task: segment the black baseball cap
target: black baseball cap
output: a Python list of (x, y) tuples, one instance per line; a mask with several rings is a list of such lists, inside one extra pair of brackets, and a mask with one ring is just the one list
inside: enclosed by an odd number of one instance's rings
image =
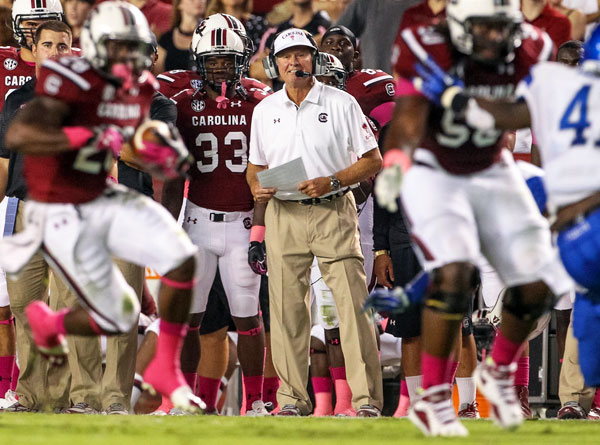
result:
[(343, 35), (349, 38), (355, 50), (357, 49), (357, 39), (355, 35), (351, 30), (346, 27), (342, 25), (334, 25), (328, 29), (323, 35), (322, 40), (323, 41), (330, 35), (339, 34)]

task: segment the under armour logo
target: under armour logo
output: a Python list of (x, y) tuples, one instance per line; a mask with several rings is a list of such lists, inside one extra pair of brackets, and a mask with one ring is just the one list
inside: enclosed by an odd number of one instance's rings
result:
[(232, 107), (241, 107), (242, 103), (242, 101), (240, 100), (236, 101), (232, 101), (228, 104)]
[(393, 319), (391, 319), (387, 322), (391, 325), (394, 326), (396, 325), (396, 321)]
[(193, 224), (197, 224), (197, 218), (193, 218), (193, 220), (191, 217), (187, 217), (187, 218), (186, 222), (188, 223), (192, 222)]
[(278, 119), (274, 119), (274, 124), (279, 123), (280, 123), (280, 118), (276, 118)]

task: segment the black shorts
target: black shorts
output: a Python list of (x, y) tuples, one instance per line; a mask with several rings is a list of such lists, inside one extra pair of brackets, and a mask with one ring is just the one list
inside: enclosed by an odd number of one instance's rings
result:
[(232, 320), (226, 294), (223, 287), (218, 269), (212, 286), (210, 291), (206, 309), (200, 329), (200, 335), (210, 334), (226, 327), (230, 330), (236, 331)]
[[(213, 285), (210, 291), (205, 314), (200, 329), (200, 335), (210, 334), (228, 326), (228, 331), (237, 331), (231, 316), (227, 298), (217, 268), (217, 271)], [(266, 276), (261, 276), (261, 280), (259, 296), (260, 309), (262, 313), (265, 333), (270, 332), (269, 301), (268, 284), (268, 280)]]
[[(392, 247), (391, 254), (392, 264), (394, 272), (394, 286), (404, 286), (410, 282), (421, 270), (421, 266), (410, 244), (406, 244)], [(386, 328), (386, 332), (400, 338), (409, 338), (421, 336), (421, 323), (422, 305), (413, 305), (405, 313), (395, 314), (390, 317)]]
[[(392, 250), (391, 254), (395, 280), (394, 285), (406, 286), (421, 270), (420, 264), (410, 245), (405, 245)], [(400, 338), (409, 338), (421, 336), (421, 327), (422, 305), (416, 305), (411, 307), (403, 313), (399, 314), (395, 314), (390, 317), (386, 328), (386, 332)], [(468, 311), (463, 320), (461, 326), (463, 336), (468, 336), (473, 334), (472, 318), (473, 306), (473, 297), (470, 302)]]

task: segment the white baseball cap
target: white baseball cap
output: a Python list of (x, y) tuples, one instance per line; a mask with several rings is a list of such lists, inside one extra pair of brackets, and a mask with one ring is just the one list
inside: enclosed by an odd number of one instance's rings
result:
[(274, 55), (275, 55), (288, 48), (296, 46), (304, 46), (317, 51), (317, 47), (309, 33), (301, 29), (295, 28), (291, 28), (280, 33), (274, 41)]

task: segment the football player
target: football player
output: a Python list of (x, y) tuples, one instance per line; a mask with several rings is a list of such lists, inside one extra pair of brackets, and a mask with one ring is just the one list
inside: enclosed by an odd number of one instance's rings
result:
[(2, 72), (1, 77), (5, 79), (0, 85), (0, 109), (3, 105), (6, 96), (32, 78), (35, 73), (34, 57), (31, 51), (35, 30), (38, 25), (48, 20), (59, 20), (64, 21), (63, 9), (60, 0), (15, 0), (12, 6), (12, 24), (16, 41), (19, 43), (19, 48), (5, 47), (0, 47), (0, 59)]
[[(502, 150), (502, 131), (480, 131), (466, 124), (459, 116), (403, 85), (405, 94), (398, 98), (386, 144), (386, 159), (376, 191), (380, 204), (395, 208), (402, 171), (411, 162), (406, 153), (412, 154), (412, 166), (402, 180), (402, 201), (412, 225), (412, 236), (424, 255), (426, 271), (439, 267), (439, 280), (428, 293), (423, 312), (422, 354), (423, 390), (409, 411), (409, 417), (425, 435), (464, 436), (469, 433), (458, 420), (452, 406), (448, 369), (459, 324), (468, 306), (470, 290), (478, 257), (482, 252), (508, 287), (503, 310), (503, 321), (491, 355), (476, 371), (474, 375), (480, 389), (493, 406), (492, 414), (496, 423), (505, 428), (516, 428), (523, 420), (521, 409), (513, 386), (516, 363), (529, 334), (539, 317), (551, 309), (556, 296), (568, 292), (570, 285), (553, 254), (547, 221), (540, 215), (531, 196), (508, 151)], [(473, 94), (510, 98), (518, 81), (526, 76), (531, 66), (550, 57), (554, 51), (548, 35), (529, 25), (523, 24), (518, 1), (454, 0), (447, 5), (448, 27), (417, 26), (403, 31), (401, 76), (411, 78), (424, 71), (417, 63), (426, 65), (432, 60), (459, 77)]]
[[(194, 32), (197, 39), (214, 29), (222, 28), (234, 31), (244, 42), (246, 58), (244, 69), (243, 85), (245, 90), (260, 89), (270, 93), (271, 88), (254, 79), (247, 77), (248, 63), (252, 54), (252, 42), (248, 37), (245, 29), (242, 23), (236, 18), (228, 14), (218, 13), (209, 16), (205, 19), (201, 21)], [(196, 89), (202, 86), (202, 78), (199, 72), (193, 66), (190, 70), (174, 70), (159, 74), (157, 78), (160, 84), (160, 92), (166, 96), (171, 97), (176, 94), (185, 89)]]
[(20, 234), (4, 239), (0, 246), (2, 262), (7, 272), (17, 273), (35, 252), (42, 250), (47, 260), (80, 297), (81, 306), (54, 312), (43, 302), (34, 302), (27, 307), (27, 316), (37, 348), (54, 363), (63, 363), (66, 350), (65, 335), (113, 335), (128, 332), (137, 322), (140, 308), (137, 297), (113, 262), (113, 256), (144, 267), (147, 263), (162, 275), (162, 283), (159, 294), (159, 307), (162, 318), (156, 356), (144, 374), (145, 383), (170, 399), (176, 407), (192, 412), (202, 411), (204, 403), (191, 392), (179, 368), (179, 355), (187, 328), (187, 321), (195, 275), (197, 249), (165, 210), (150, 199), (130, 189), (107, 183), (107, 173), (122, 148), (125, 137), (141, 124), (134, 141), (141, 162), (169, 177), (175, 176), (185, 168), (188, 153), (177, 133), (163, 123), (163, 127), (144, 122), (158, 84), (149, 72), (152, 38), (148, 24), (140, 10), (128, 3), (108, 1), (98, 5), (92, 10), (81, 35), (84, 58), (68, 57), (43, 62), (36, 84), (37, 97), (18, 113), (6, 132), (6, 147), (25, 153), (24, 170), (29, 199), (26, 203), (26, 228)]
[(393, 77), (381, 70), (369, 69), (356, 70), (354, 67), (360, 56), (356, 38), (352, 31), (341, 25), (335, 25), (327, 30), (324, 34), (321, 42), (320, 49), (337, 57), (341, 62), (348, 74), (346, 85), (346, 91), (356, 99), (365, 115), (376, 121), (379, 128), (383, 127), (389, 122), (394, 104), (395, 89)]
[(484, 131), (495, 128), (512, 129), (531, 127), (538, 140), (548, 199), (549, 208), (554, 210), (556, 218), (552, 228), (558, 232), (557, 243), (562, 261), (569, 273), (588, 292), (579, 295), (575, 303), (573, 323), (574, 334), (579, 340), (579, 361), (586, 385), (600, 386), (600, 361), (595, 350), (597, 344), (598, 308), (600, 300), (600, 289), (597, 234), (600, 199), (598, 179), (593, 172), (600, 162), (597, 152), (600, 129), (590, 117), (600, 112), (600, 28), (596, 27), (585, 45), (580, 66), (573, 67), (557, 63), (544, 63), (533, 67), (529, 75), (518, 84), (516, 101), (489, 100), (462, 93), (458, 87), (443, 102), (465, 117), (467, 124)]
[[(0, 80), (0, 109), (3, 107), (6, 97), (31, 79), (35, 73), (35, 59), (31, 51), (35, 30), (38, 25), (48, 20), (63, 20), (63, 9), (59, 0), (15, 0), (12, 6), (13, 27), (15, 38), (19, 44), (20, 48), (8, 47), (0, 47), (0, 76), (4, 80)], [(9, 376), (12, 372), (8, 368), (15, 358), (14, 330), (12, 324), (12, 314), (10, 310), (7, 292), (0, 292), (0, 337), (4, 339), (0, 344), (0, 374)], [(8, 158), (0, 157), (0, 172), (8, 172)], [(16, 202), (14, 198), (9, 206), (14, 210), (8, 214), (13, 215)], [(11, 379), (16, 379), (18, 368), (14, 364), (15, 370)], [(10, 220), (8, 226), (12, 228), (14, 221)], [(0, 397), (4, 397), (4, 391), (1, 392)], [(2, 368), (6, 367), (6, 371)]]
[[(191, 305), (195, 323), (200, 324), (206, 309), (209, 293), (218, 267), (231, 312), (239, 337), (237, 352), (242, 369), (248, 415), (268, 415), (262, 400), (263, 373), (265, 344), (259, 316), (259, 290), (261, 278), (247, 265), (247, 251), (252, 223), (253, 200), (245, 178), (247, 162), (247, 146), (253, 109), (266, 96), (263, 90), (245, 89), (243, 75), (247, 62), (246, 45), (236, 32), (227, 28), (218, 28), (195, 34), (192, 44), (192, 50), (203, 88), (186, 89), (170, 98), (177, 104), (178, 114), (177, 125), (186, 143), (190, 147), (196, 162), (190, 173), (189, 193), (182, 226), (198, 247), (205, 261), (199, 268), (195, 302)], [(181, 204), (182, 193), (172, 197)]]

